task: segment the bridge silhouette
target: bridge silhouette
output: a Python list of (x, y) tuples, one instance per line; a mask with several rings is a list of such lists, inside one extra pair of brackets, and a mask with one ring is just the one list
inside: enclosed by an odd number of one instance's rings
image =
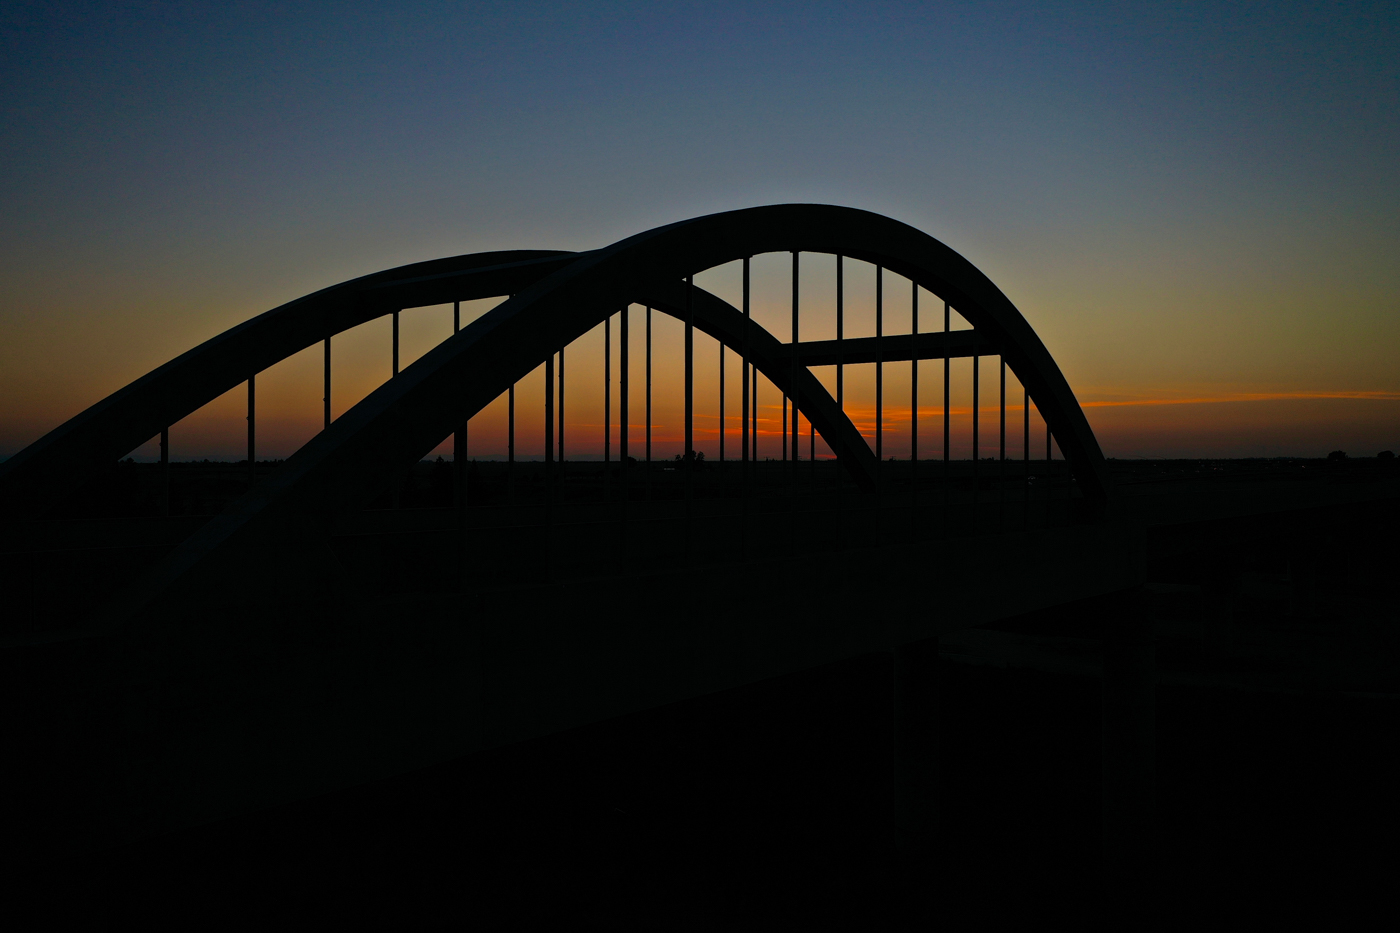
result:
[[(929, 686), (938, 635), (1088, 598), (1112, 623), (1105, 678), (1105, 836), (1109, 861), (1141, 876), (1151, 807), (1151, 666), (1139, 531), (1118, 519), (1102, 453), (1065, 377), (1023, 316), (986, 276), (946, 245), (907, 225), (869, 212), (821, 205), (781, 205), (722, 213), (660, 227), (590, 252), (503, 251), (417, 263), (354, 279), (282, 305), (216, 336), (100, 401), (0, 465), (0, 509), (16, 549), (10, 570), (16, 608), (2, 634), (34, 718), (31, 790), (40, 799), (57, 734), (83, 737), (65, 760), (81, 762), (17, 838), (23, 860), (105, 845), (325, 792), (512, 742), (878, 650), (896, 653), (897, 781), (904, 841), (914, 850), (937, 844), (937, 759)], [(247, 383), (248, 488), (213, 516), (170, 516), (168, 429), (182, 418)], [(256, 375), (317, 343), (324, 345), (324, 429), (282, 463), (257, 463)], [(616, 319), (620, 344), (617, 445), (599, 463), (566, 459), (570, 344)], [(52, 520), (69, 496), (154, 436), (162, 439), (161, 517), (96, 526)], [(695, 330), (724, 345), (740, 359), (739, 456), (704, 459), (695, 451)], [(384, 316), (393, 318), (393, 377), (339, 417), (331, 419), (332, 336)], [(659, 362), (684, 371), (684, 454), (672, 462), (651, 459), (652, 315), (683, 323), (683, 358)], [(510, 296), (400, 371), (398, 316), (402, 309)], [(751, 316), (749, 261), (766, 252), (792, 256), (791, 338), (785, 343)], [(804, 340), (798, 280), (803, 253), (837, 257), (837, 339)], [(380, 508), (415, 464), (455, 434), (451, 506), (423, 509)], [(876, 337), (845, 338), (841, 325), (844, 259), (876, 266)], [(886, 459), (883, 372), (891, 364), (911, 365), (910, 458)], [(471, 419), (507, 394), (512, 463), (466, 465)], [(950, 360), (972, 360), (972, 460), (950, 457)], [(875, 433), (869, 442), (844, 410), (844, 367), (872, 364), (876, 373)], [(756, 457), (758, 376), (784, 396), (783, 461)], [(632, 436), (631, 315), (646, 315), (646, 437)], [(910, 334), (883, 334), (885, 271), (909, 282), (914, 323)], [(998, 366), (997, 456), (980, 458), (982, 361)], [(921, 442), (917, 362), (942, 361), (942, 410)], [(731, 262), (743, 263), (743, 300), (736, 306), (693, 284), (697, 274)], [(543, 364), (546, 390), (541, 416), (517, 417), (513, 387)], [(517, 422), (543, 434), (543, 462), (513, 463)], [(1007, 370), (1022, 385), (1021, 424), (1008, 423)], [(930, 329), (918, 326), (920, 288), (937, 297)], [(834, 395), (813, 367), (836, 367)], [(815, 460), (818, 435), (835, 458)], [(954, 312), (972, 329), (952, 330)]]

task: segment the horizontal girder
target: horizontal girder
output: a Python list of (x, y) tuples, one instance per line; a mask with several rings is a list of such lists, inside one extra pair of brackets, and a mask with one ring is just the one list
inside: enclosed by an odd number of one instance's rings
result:
[[(946, 334), (939, 332), (914, 335), (894, 335), (836, 340), (802, 341), (798, 344), (799, 359), (803, 366), (818, 366), (951, 358), (997, 355), (986, 339), (972, 330), (958, 330)], [(784, 352), (791, 354), (791, 344), (783, 344)]]

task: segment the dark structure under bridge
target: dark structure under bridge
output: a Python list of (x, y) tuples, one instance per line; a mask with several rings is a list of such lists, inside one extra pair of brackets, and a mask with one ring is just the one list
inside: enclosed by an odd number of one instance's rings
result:
[[(0, 465), (0, 504), (7, 527), (10, 605), (3, 632), (18, 723), (10, 757), (27, 768), (9, 847), (21, 862), (195, 824), (637, 710), (877, 650), (896, 652), (901, 816), (910, 847), (936, 845), (936, 761), (925, 679), (938, 635), (1046, 607), (1106, 594), (1120, 650), (1106, 653), (1106, 840), (1113, 863), (1134, 875), (1152, 799), (1150, 652), (1142, 650), (1142, 571), (1138, 534), (1117, 521), (1102, 454), (1068, 383), (1023, 316), (990, 280), (950, 248), (912, 227), (862, 210), (785, 204), (718, 214), (661, 227), (591, 252), (513, 251), (462, 256), (400, 267), (327, 288), (256, 317), (206, 342), (111, 395)], [(247, 489), (211, 516), (170, 515), (168, 464), (159, 518), (54, 521), (72, 492), (149, 439), (189, 414), (244, 382), (249, 397)], [(511, 413), (510, 432), (543, 430), (545, 462), (454, 470), (449, 505), (416, 509), (371, 508), (449, 434), (464, 451), (471, 417), (545, 363), (544, 419)], [(685, 457), (659, 464), (627, 406), (641, 375), (627, 370), (628, 314), (669, 315), (685, 323), (685, 370)], [(613, 316), (622, 317), (618, 407), (618, 447), (603, 464), (567, 460), (568, 345)], [(325, 344), (326, 427), (284, 463), (259, 466), (256, 457), (256, 374), (315, 344)], [(876, 337), (843, 339), (838, 285), (838, 339), (802, 342), (797, 285), (801, 254), (817, 252), (877, 265)], [(743, 398), (738, 453), (704, 462), (693, 456), (694, 329), (736, 353)], [(339, 418), (330, 419), (331, 336), (380, 316), (394, 316), (394, 376)], [(913, 421), (911, 459), (891, 463), (883, 454), (883, 369), (920, 360), (943, 360), (942, 417)], [(978, 420), (989, 399), (974, 399), (974, 431), (997, 441), (997, 457), (949, 460), (948, 359), (1000, 366), (999, 418)], [(403, 309), (496, 296), (511, 297), (399, 372), (397, 315)], [(750, 317), (748, 259), (772, 251), (792, 254), (792, 341), (784, 343)], [(785, 396), (784, 461), (754, 460), (757, 373)], [(870, 444), (843, 411), (842, 366), (876, 363), (876, 435)], [(914, 332), (886, 337), (880, 322), (884, 269), (913, 283)], [(744, 262), (744, 299), (738, 308), (693, 285), (695, 274), (732, 261)], [(1025, 387), (1007, 422), (1006, 369)], [(810, 367), (837, 366), (835, 398)], [(812, 459), (816, 434), (836, 459)], [(974, 329), (950, 330), (951, 310)], [(919, 310), (919, 288), (940, 300)]]

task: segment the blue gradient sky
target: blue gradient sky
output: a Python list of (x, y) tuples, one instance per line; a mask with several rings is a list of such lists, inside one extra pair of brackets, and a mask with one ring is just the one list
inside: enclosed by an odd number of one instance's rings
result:
[[(1364, 454), (1400, 446), (1400, 9), (1392, 4), (378, 4), (10, 3), (0, 7), (0, 213), (0, 456), (8, 455), (127, 382), (222, 329), (311, 290), (369, 271), (436, 256), (507, 247), (591, 248), (687, 216), (764, 203), (811, 200), (874, 209), (922, 228), (978, 264), (1021, 308), (1065, 370), (1110, 455), (1318, 455), (1337, 447)], [(314, 380), (290, 375), (266, 402), (294, 437), (313, 429), (320, 398)], [(217, 405), (178, 456), (237, 456), (242, 419)], [(348, 378), (362, 395), (381, 376), (369, 361)]]

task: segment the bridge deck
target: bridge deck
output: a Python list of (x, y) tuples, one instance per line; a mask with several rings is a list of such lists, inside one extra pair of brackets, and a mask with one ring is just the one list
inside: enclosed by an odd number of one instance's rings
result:
[[(802, 548), (780, 557), (572, 577), (535, 586), (516, 578), (465, 593), (431, 585), (366, 596), (262, 588), (253, 577), (245, 590), (197, 605), (168, 603), (130, 629), (102, 637), (14, 646), (5, 651), (12, 699), (30, 714), (12, 744), (31, 766), (24, 798), (34, 803), (13, 836), (24, 860), (185, 826), (421, 767), (436, 761), (731, 687), (1140, 582), (1139, 535), (1118, 525), (1086, 525), (983, 536), (971, 548), (963, 537), (846, 551)], [(61, 782), (52, 773), (55, 761), (66, 762)]]
[[(452, 582), (457, 522), (451, 509), (371, 510), (334, 530), (330, 545), (351, 584), (339, 592), (267, 581), (254, 566), (240, 571), (246, 584), (163, 604), (128, 629), (103, 637), (15, 644), (2, 651), (11, 733), (24, 813), (11, 831), (16, 857), (27, 859), (204, 821), (353, 784), (471, 752), (1128, 587), (1143, 580), (1140, 524), (1063, 525), (1015, 530), (1038, 513), (1016, 513), (1014, 495), (973, 504), (965, 489), (950, 493), (951, 522), (936, 497), (918, 526), (893, 492), (885, 510), (837, 495), (779, 495), (745, 505), (740, 498), (716, 496), (696, 502), (691, 562), (676, 541), (686, 502), (674, 497), (639, 503), (625, 525), (613, 505), (579, 501), (543, 518), (543, 506), (481, 507), (470, 520), (468, 538), (527, 569), (512, 576), (497, 562), (476, 559), (467, 588)], [(108, 554), (108, 574), (119, 583), (130, 555), (168, 553), (202, 518), (135, 518), (33, 524), (10, 536), (10, 566), (71, 565), (71, 579), (49, 578), (48, 593), (99, 589), (81, 555)], [(1180, 513), (1179, 500), (1207, 501), (1224, 511), (1395, 494), (1390, 474), (1358, 483), (1222, 483), (1193, 478), (1140, 485), (1147, 495), (1121, 497), (1123, 512), (1160, 522)], [(745, 555), (736, 531), (746, 521), (763, 543)], [(273, 555), (313, 569), (317, 554)], [(1003, 529), (971, 537), (959, 528)], [(881, 546), (840, 548), (854, 540)], [(554, 540), (554, 558), (540, 546)]]

